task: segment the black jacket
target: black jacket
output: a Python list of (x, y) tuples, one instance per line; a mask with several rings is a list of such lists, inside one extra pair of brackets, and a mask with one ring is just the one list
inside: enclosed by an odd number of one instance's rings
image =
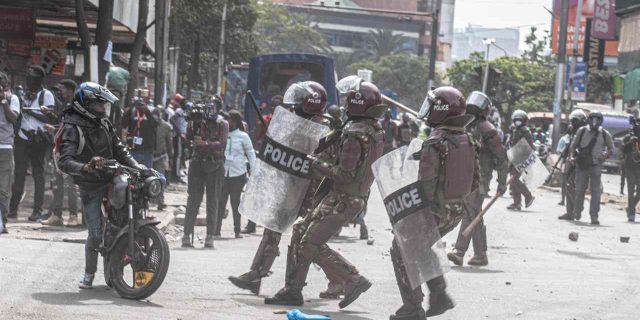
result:
[[(83, 165), (89, 162), (93, 157), (98, 156), (108, 159), (113, 159), (124, 165), (135, 167), (139, 166), (137, 162), (133, 159), (118, 137), (111, 123), (105, 120), (104, 123), (89, 119), (72, 110), (68, 110), (64, 113), (62, 133), (57, 161), (58, 167), (63, 172), (73, 176), (74, 182), (84, 189), (90, 189), (97, 188), (111, 182), (111, 177), (100, 172), (84, 173), (80, 171)], [(81, 143), (81, 135), (81, 131), (84, 142), (84, 146), (78, 155), (78, 149)]]

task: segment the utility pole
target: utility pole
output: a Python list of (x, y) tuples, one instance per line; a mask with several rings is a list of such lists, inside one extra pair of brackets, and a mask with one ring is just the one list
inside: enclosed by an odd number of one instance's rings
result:
[(568, 83), (569, 85), (567, 101), (568, 110), (571, 110), (573, 106), (572, 99), (573, 85), (574, 81), (575, 69), (577, 63), (578, 53), (579, 34), (581, 29), (581, 16), (583, 5), (583, 0), (578, 0), (576, 11), (576, 17), (574, 27), (573, 47), (572, 54), (572, 60), (568, 77)]
[(439, 35), (439, 23), (440, 19), (441, 0), (436, 0), (436, 6), (433, 13), (432, 18), (431, 42), (430, 49), (430, 53), (428, 81), (428, 87), (429, 91), (433, 86), (435, 77), (435, 70), (437, 55), (437, 46)]
[(217, 94), (220, 95), (222, 91), (223, 71), (225, 64), (225, 55), (224, 51), (225, 41), (225, 27), (227, 15), (227, 1), (225, 0), (223, 8), (222, 20), (221, 25), (221, 34), (218, 55), (218, 62), (217, 85)]
[(490, 68), (490, 49), (491, 45), (495, 43), (497, 39), (493, 38), (484, 38), (483, 42), (487, 47), (486, 53), (485, 57), (486, 61), (482, 86), (482, 92), (486, 94), (487, 92), (488, 81)]
[(154, 92), (154, 99), (156, 104), (165, 104), (167, 92), (166, 88), (167, 84), (167, 71), (168, 49), (169, 33), (168, 35), (169, 27), (168, 19), (170, 4), (170, 0), (156, 0), (155, 13), (156, 28), (155, 37), (155, 64), (154, 77), (155, 81)]
[(560, 136), (561, 116), (561, 107), (563, 95), (564, 79), (564, 73), (566, 69), (566, 46), (567, 36), (569, 0), (561, 0), (561, 10), (560, 25), (558, 41), (558, 62), (556, 71), (555, 88), (553, 107), (554, 118), (553, 122), (552, 145), (552, 150), (556, 150)]

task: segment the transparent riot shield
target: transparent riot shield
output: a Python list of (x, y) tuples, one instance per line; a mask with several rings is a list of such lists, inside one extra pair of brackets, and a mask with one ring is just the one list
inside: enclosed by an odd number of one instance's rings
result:
[(306, 156), (312, 153), (317, 148), (319, 140), (328, 134), (330, 129), (326, 126), (310, 121), (289, 112), (281, 107), (277, 107), (268, 128), (265, 140), (255, 163), (255, 168), (251, 168), (251, 175), (242, 195), (239, 209), (244, 217), (271, 230), (282, 233), (287, 231), (296, 220), (310, 182), (311, 161)]
[(449, 267), (444, 248), (435, 218), (428, 208), (428, 203), (422, 197), (421, 186), (418, 179), (419, 160), (413, 160), (413, 154), (420, 151), (423, 141), (419, 139), (414, 139), (409, 146), (405, 146), (388, 153), (373, 163), (372, 167), (376, 180), (377, 186), (385, 205), (393, 230), (394, 238), (399, 248), (411, 286), (415, 288), (426, 282), (447, 272)]
[(507, 153), (509, 160), (516, 170), (521, 173), (520, 179), (529, 189), (533, 190), (538, 188), (543, 185), (549, 173), (546, 167), (538, 157), (535, 152), (524, 138), (507, 151)]

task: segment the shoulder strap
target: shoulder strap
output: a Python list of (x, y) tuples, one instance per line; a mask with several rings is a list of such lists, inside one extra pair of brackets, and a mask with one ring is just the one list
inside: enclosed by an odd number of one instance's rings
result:
[(84, 133), (81, 127), (76, 125), (77, 131), (78, 129), (79, 138), (79, 142), (78, 147), (76, 151), (76, 155), (80, 155), (82, 153), (86, 143)]

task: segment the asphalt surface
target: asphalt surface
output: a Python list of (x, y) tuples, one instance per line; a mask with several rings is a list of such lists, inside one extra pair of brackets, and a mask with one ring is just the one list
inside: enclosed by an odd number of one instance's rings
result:
[[(640, 292), (640, 224), (627, 224), (623, 211), (612, 205), (602, 206), (600, 227), (593, 227), (584, 222), (573, 223), (556, 220), (564, 208), (556, 205), (560, 194), (538, 189), (533, 207), (521, 212), (510, 212), (504, 209), (511, 200), (506, 198), (500, 199), (486, 217), (489, 242), (489, 266), (483, 268), (453, 267), (447, 275), (450, 293), (457, 307), (436, 319), (640, 319), (640, 308), (637, 303)], [(231, 219), (226, 219), (223, 228), (223, 238), (215, 242), (216, 250), (204, 250), (199, 240), (195, 249), (185, 250), (172, 243), (171, 265), (165, 282), (156, 294), (141, 302), (122, 299), (106, 287), (100, 269), (96, 277), (96, 289), (81, 291), (76, 287), (84, 266), (83, 244), (10, 238), (0, 236), (0, 319), (286, 319), (285, 314), (277, 314), (289, 308), (263, 305), (263, 298), (273, 294), (283, 285), (286, 249), (290, 235), (285, 235), (280, 245), (282, 255), (275, 263), (272, 276), (264, 280), (260, 297), (233, 287), (226, 279), (229, 275), (239, 275), (248, 269), (260, 239), (259, 235), (246, 236), (242, 239), (232, 239)], [(377, 190), (372, 190), (368, 220), (371, 235), (375, 240), (373, 246), (356, 239), (358, 229), (345, 228), (341, 236), (330, 243), (355, 264), (375, 285), (344, 311), (339, 310), (337, 300), (318, 300), (318, 293), (327, 286), (323, 273), (312, 266), (304, 292), (306, 303), (302, 310), (309, 313), (330, 315), (335, 320), (385, 319), (399, 307), (400, 300), (388, 251), (391, 239), (388, 220)], [(457, 234), (457, 230), (443, 238), (450, 249)], [(573, 231), (580, 233), (578, 242), (569, 241), (568, 234)], [(630, 236), (630, 243), (620, 243), (619, 236)], [(204, 228), (197, 228), (198, 235), (204, 238)]]

